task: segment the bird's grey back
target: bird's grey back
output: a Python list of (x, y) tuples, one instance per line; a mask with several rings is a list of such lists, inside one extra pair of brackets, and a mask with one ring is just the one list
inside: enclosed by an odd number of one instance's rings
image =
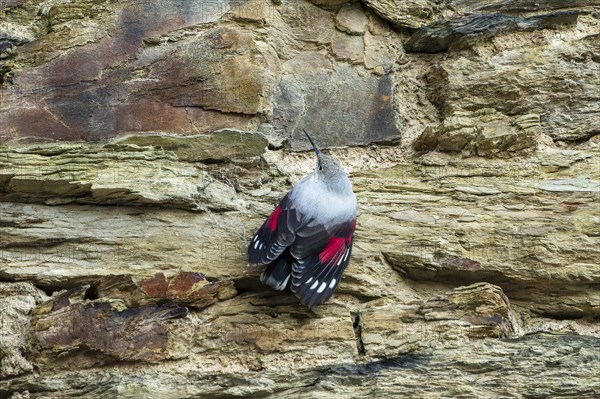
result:
[[(291, 199), (300, 213), (305, 217), (324, 223), (332, 225), (345, 222), (355, 218), (356, 214), (357, 201), (350, 182), (348, 178), (345, 174), (338, 176), (338, 181), (335, 182), (327, 181), (321, 177), (316, 172), (304, 178), (294, 187), (290, 193)], [(341, 190), (331, 190), (331, 184), (335, 184)]]

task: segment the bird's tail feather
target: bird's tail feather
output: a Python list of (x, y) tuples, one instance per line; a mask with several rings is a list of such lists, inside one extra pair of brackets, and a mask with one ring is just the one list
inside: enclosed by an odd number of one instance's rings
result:
[(292, 271), (292, 258), (288, 251), (285, 251), (282, 255), (269, 264), (267, 268), (261, 273), (261, 282), (270, 286), (276, 290), (283, 290), (288, 286)]

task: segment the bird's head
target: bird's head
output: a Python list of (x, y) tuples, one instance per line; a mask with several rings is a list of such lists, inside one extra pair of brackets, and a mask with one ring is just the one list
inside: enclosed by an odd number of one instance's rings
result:
[(314, 174), (317, 179), (325, 184), (331, 191), (342, 192), (349, 190), (351, 191), (351, 187), (345, 171), (337, 159), (323, 153), (317, 146), (312, 138), (306, 130), (304, 131), (313, 148), (317, 155), (317, 165)]

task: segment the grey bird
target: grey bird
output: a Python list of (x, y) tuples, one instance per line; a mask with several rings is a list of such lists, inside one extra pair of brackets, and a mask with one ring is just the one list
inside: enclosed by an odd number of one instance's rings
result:
[(248, 247), (248, 266), (268, 265), (261, 275), (261, 281), (277, 290), (285, 290), (288, 286), (299, 299), (301, 303), (311, 308), (328, 300), (337, 288), (343, 272), (348, 265), (351, 254), (356, 224), (357, 200), (347, 175), (338, 160), (323, 153), (317, 146), (309, 134), (304, 131), (317, 156), (317, 166), (313, 173), (305, 177), (291, 189), (254, 235)]

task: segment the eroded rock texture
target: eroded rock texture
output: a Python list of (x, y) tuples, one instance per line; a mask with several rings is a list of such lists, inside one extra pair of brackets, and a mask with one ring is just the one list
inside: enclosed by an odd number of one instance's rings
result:
[[(314, 0), (70, 1), (10, 0), (0, 4), (0, 398), (369, 397), (545, 397), (594, 398), (600, 396), (600, 240), (600, 24), (597, 0), (559, 1), (484, 1)], [(311, 310), (300, 306), (293, 294), (266, 289), (259, 281), (260, 270), (246, 268), (245, 245), (285, 191), (315, 166), (301, 129), (306, 129), (348, 168), (360, 204), (353, 258), (331, 302)]]

